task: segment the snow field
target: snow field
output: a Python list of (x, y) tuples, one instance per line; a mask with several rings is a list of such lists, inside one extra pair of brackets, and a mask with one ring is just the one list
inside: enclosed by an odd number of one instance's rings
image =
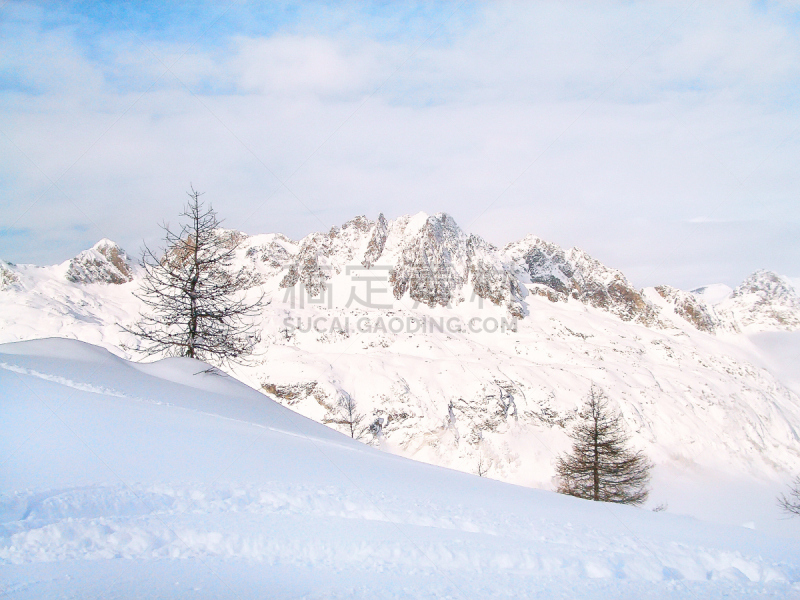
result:
[(0, 588), (9, 598), (102, 597), (178, 597), (375, 598), (626, 597), (635, 598), (800, 597), (800, 542), (740, 527), (731, 528), (631, 507), (598, 504), (473, 476), (382, 453), (294, 413), (231, 378), (207, 373), (207, 365), (187, 359), (170, 359), (147, 365), (131, 364), (98, 348), (65, 339), (0, 345), (0, 491)]
[[(451, 307), (432, 307), (387, 293), (374, 298), (379, 302), (391, 300), (392, 309), (369, 308), (349, 301), (353, 290), (363, 297), (367, 286), (363, 278), (384, 274), (391, 264), (410, 274), (422, 242), (428, 256), (446, 273), (464, 276), (463, 232), (448, 225), (438, 243), (419, 235), (429, 218), (422, 214), (391, 221), (381, 258), (367, 274), (361, 264), (377, 226), (354, 220), (334, 234), (313, 234), (297, 243), (272, 233), (247, 237), (238, 251), (235, 266), (259, 284), (248, 292), (253, 296), (263, 291), (271, 301), (262, 314), (262, 342), (250, 366), (233, 368), (232, 374), (258, 390), (263, 386), (300, 387), (295, 396), (272, 397), (317, 422), (329, 421), (338, 398), (345, 393), (354, 399), (366, 425), (382, 419), (380, 435), (366, 434), (362, 441), (389, 452), (470, 473), (486, 469), (490, 478), (542, 489), (554, 489), (553, 458), (570, 447), (566, 428), (592, 383), (600, 384), (622, 412), (635, 445), (657, 463), (656, 471), (684, 477), (679, 488), (668, 478), (655, 476), (651, 507), (667, 502), (670, 511), (738, 525), (750, 521), (759, 529), (800, 536), (800, 527), (782, 522), (773, 500), (800, 469), (800, 378), (796, 366), (797, 332), (774, 331), (773, 308), (782, 315), (786, 298), (750, 293), (729, 300), (750, 317), (762, 315), (745, 327), (750, 336), (724, 326), (714, 335), (700, 331), (673, 311), (673, 305), (652, 288), (642, 293), (659, 308), (662, 321), (648, 327), (579, 301), (551, 302), (521, 274), (520, 286), (527, 313), (516, 332), (359, 332), (354, 325), (359, 317), (407, 322), (409, 318), (457, 319), (463, 326), (472, 319), (500, 321), (509, 317), (509, 308), (475, 296), (474, 277), (455, 293)], [(133, 295), (142, 274), (133, 266), (134, 281), (125, 284), (73, 283), (66, 279), (72, 260), (53, 267), (13, 266), (16, 282), (0, 288), (0, 342), (54, 335), (91, 342), (127, 358), (141, 358), (133, 349), (137, 343), (118, 326), (132, 324), (142, 305)], [(150, 402), (175, 402), (131, 389), (121, 391), (115, 378), (88, 382), (62, 374), (46, 374)], [(590, 278), (604, 284), (623, 275), (578, 251), (568, 251)], [(482, 246), (476, 250), (497, 284), (508, 272), (494, 251)], [(284, 318), (295, 320), (325, 319), (322, 332), (302, 330), (287, 336)], [(295, 263), (307, 271), (294, 287), (280, 288), (288, 268)], [(719, 303), (734, 291), (711, 285), (699, 296)], [(326, 300), (309, 298), (302, 288), (316, 282), (325, 286)], [(776, 289), (779, 285), (763, 272), (750, 282)], [(748, 505), (727, 491), (754, 489)], [(341, 333), (327, 326), (350, 319), (351, 331)], [(172, 382), (197, 387), (193, 372)], [(240, 406), (237, 418), (263, 424)], [(106, 281), (109, 275), (101, 270), (85, 281)], [(171, 367), (150, 366), (172, 381)], [(532, 237), (516, 248), (521, 252), (539, 243)], [(706, 494), (711, 480), (718, 486), (713, 495)], [(390, 289), (388, 282), (376, 282), (374, 287)], [(203, 410), (213, 411), (214, 399)], [(513, 406), (502, 403), (513, 396)]]

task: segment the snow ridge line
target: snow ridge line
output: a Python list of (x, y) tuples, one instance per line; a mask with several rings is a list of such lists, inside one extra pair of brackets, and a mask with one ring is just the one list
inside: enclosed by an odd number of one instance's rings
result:
[(35, 370), (17, 366), (0, 361), (0, 368), (16, 373), (35, 377), (69, 387), (81, 391), (97, 394), (123, 398), (130, 398), (127, 395), (112, 389), (101, 386), (78, 382), (59, 376), (39, 372)]
[[(19, 374), (30, 376), (62, 385), (76, 390), (130, 400), (188, 411), (194, 413), (253, 426), (291, 437), (306, 439), (305, 435), (256, 422), (250, 421), (206, 411), (198, 410), (162, 401), (128, 395), (111, 388), (78, 382), (56, 375), (51, 375), (0, 361), (0, 368)], [(319, 442), (351, 451), (361, 452), (361, 448), (356, 448), (321, 438), (313, 437)]]

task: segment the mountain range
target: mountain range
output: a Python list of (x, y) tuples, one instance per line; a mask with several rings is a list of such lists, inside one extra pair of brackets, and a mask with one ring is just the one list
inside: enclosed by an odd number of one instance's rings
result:
[[(360, 440), (390, 452), (523, 485), (553, 489), (553, 458), (569, 448), (568, 430), (590, 386), (600, 385), (623, 415), (635, 446), (644, 450), (657, 465), (652, 499), (681, 508), (683, 500), (677, 489), (661, 482), (677, 471), (696, 484), (712, 472), (733, 480), (749, 476), (775, 487), (800, 469), (800, 389), (795, 372), (778, 366), (775, 342), (796, 344), (800, 321), (800, 296), (790, 280), (769, 271), (756, 271), (733, 290), (719, 284), (686, 292), (666, 285), (638, 290), (620, 271), (606, 266), (578, 248), (565, 249), (532, 235), (501, 248), (462, 230), (448, 214), (419, 214), (394, 219), (357, 217), (326, 232), (313, 233), (296, 242), (280, 234), (247, 235), (238, 231), (219, 230), (220, 243), (237, 247), (234, 268), (254, 298), (262, 292), (268, 300), (258, 321), (262, 340), (249, 363), (232, 367), (236, 376), (299, 413), (344, 431), (340, 406), (347, 397), (356, 403)], [(125, 358), (139, 358), (136, 341), (118, 327), (132, 323), (144, 306), (134, 295), (143, 272), (124, 250), (110, 240), (104, 240), (61, 265), (41, 267), (0, 262), (0, 343), (49, 336), (70, 337), (100, 345)]]

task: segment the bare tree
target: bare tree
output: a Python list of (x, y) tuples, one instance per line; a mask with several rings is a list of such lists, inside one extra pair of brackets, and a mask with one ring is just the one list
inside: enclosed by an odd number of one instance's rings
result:
[(790, 514), (789, 516), (800, 515), (800, 476), (797, 476), (790, 486), (789, 495), (781, 494), (778, 499), (778, 504), (782, 510)]
[(557, 457), (556, 465), (559, 480), (558, 492), (590, 500), (638, 505), (646, 501), (649, 491), (647, 487), (650, 477), (651, 462), (640, 452), (633, 452), (627, 448), (628, 437), (620, 414), (610, 408), (604, 392), (593, 385), (572, 433), (573, 445), (571, 454)]
[(253, 351), (260, 338), (252, 319), (259, 314), (263, 296), (249, 304), (242, 296), (247, 282), (229, 271), (237, 244), (236, 239), (224, 238), (219, 230), (221, 223), (210, 204), (207, 209), (199, 199), (200, 194), (192, 188), (182, 216), (189, 220), (176, 233), (163, 224), (166, 248), (158, 254), (146, 246), (141, 261), (145, 274), (140, 290), (136, 295), (149, 309), (133, 327), (124, 329), (140, 338), (144, 342), (138, 349), (149, 355), (185, 356), (218, 363), (240, 362)]
[(488, 472), (492, 465), (491, 461), (485, 458), (481, 452), (478, 458), (476, 473), (479, 477), (484, 477)]
[(365, 432), (366, 428), (361, 425), (365, 415), (358, 412), (356, 403), (352, 396), (345, 391), (341, 391), (334, 410), (332, 414), (323, 418), (323, 423), (327, 424), (331, 423), (342, 427), (355, 439), (360, 439)]

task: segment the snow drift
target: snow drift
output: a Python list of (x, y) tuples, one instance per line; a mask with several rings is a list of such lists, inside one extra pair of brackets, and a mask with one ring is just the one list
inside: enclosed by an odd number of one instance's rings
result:
[(0, 490), (0, 589), (8, 598), (112, 597), (369, 598), (615, 597), (644, 598), (790, 597), (800, 594), (799, 541), (738, 527), (724, 527), (664, 513), (579, 500), (422, 464), (375, 450), (303, 417), (203, 363), (188, 359), (169, 359), (145, 365), (125, 361), (100, 348), (70, 340), (50, 339), (0, 345)]

